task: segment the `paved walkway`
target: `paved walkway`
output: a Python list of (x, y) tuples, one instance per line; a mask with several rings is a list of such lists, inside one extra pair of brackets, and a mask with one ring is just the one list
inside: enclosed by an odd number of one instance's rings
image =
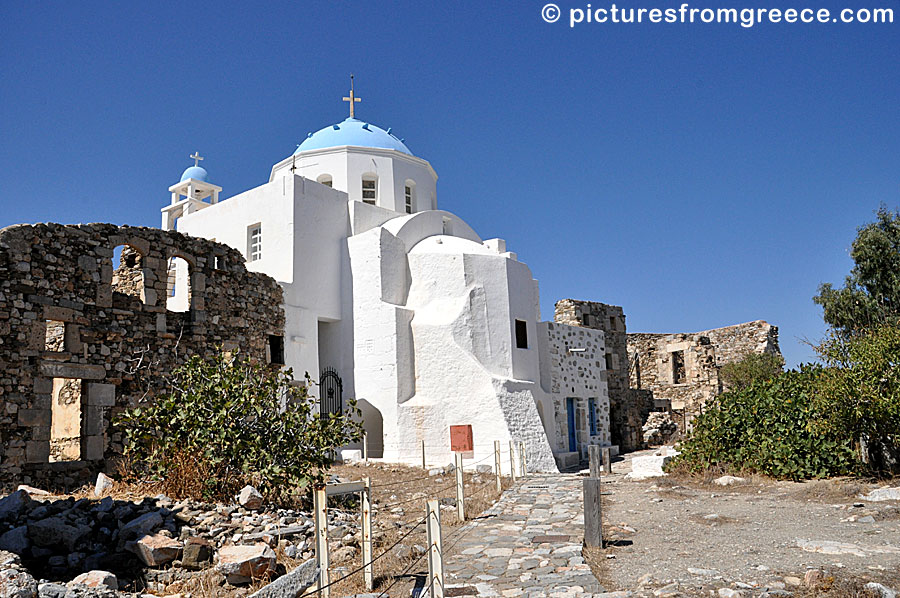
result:
[[(532, 474), (505, 493), (501, 500), (477, 519), (445, 538), (445, 569), (447, 587), (467, 587), (469, 591), (457, 590), (456, 595), (527, 597), (588, 597), (604, 591), (581, 556), (583, 533), (582, 478), (572, 475), (560, 474), (546, 475)], [(565, 538), (548, 538), (549, 542), (535, 543), (533, 539), (538, 536), (569, 536)]]

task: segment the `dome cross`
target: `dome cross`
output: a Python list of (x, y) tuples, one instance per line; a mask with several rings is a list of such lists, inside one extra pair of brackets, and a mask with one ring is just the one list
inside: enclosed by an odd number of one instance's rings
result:
[(195, 165), (193, 166), (199, 166), (199, 161), (203, 160), (205, 158), (201, 156), (200, 156), (198, 151), (195, 151), (193, 155), (188, 156), (195, 161)]
[(354, 106), (356, 102), (360, 102), (362, 98), (355, 97), (354, 92), (354, 77), (351, 73), (351, 87), (349, 97), (343, 97), (342, 100), (349, 103), (350, 111), (350, 118), (354, 118)]

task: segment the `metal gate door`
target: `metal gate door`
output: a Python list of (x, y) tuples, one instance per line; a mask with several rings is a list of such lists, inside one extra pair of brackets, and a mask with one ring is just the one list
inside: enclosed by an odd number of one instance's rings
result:
[(342, 414), (342, 381), (336, 369), (328, 367), (323, 370), (320, 379), (320, 413), (323, 417), (329, 414)]

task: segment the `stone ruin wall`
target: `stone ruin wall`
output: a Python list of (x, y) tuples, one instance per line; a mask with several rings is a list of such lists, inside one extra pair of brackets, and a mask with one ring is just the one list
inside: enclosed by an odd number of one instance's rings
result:
[[(692, 418), (701, 412), (705, 404), (723, 391), (719, 370), (723, 365), (738, 361), (750, 353), (768, 353), (781, 356), (778, 341), (778, 329), (764, 321), (759, 320), (742, 324), (688, 334), (650, 334), (642, 333), (628, 334), (628, 349), (633, 365), (630, 374), (630, 383), (632, 387), (651, 390), (656, 398), (669, 400), (673, 410), (682, 412), (681, 424), (684, 429)], [(682, 375), (675, 373), (680, 369)]]
[[(236, 349), (256, 360), (267, 360), (270, 342), (283, 342), (284, 318), (281, 287), (269, 276), (246, 271), (242, 254), (222, 244), (156, 229), (98, 224), (78, 225), (41, 224), (13, 226), (0, 230), (0, 441), (3, 451), (0, 463), (0, 483), (22, 483), (58, 487), (80, 485), (122, 451), (122, 435), (109, 425), (124, 408), (149, 400), (166, 389), (165, 376), (193, 355)], [(183, 258), (190, 266), (190, 305), (188, 311), (178, 314), (167, 310), (169, 260), (175, 256)], [(120, 265), (113, 271), (114, 248), (124, 245)]]
[(629, 364), (627, 348), (626, 321), (622, 307), (593, 302), (564, 299), (555, 304), (554, 322), (604, 331), (607, 356), (603, 357), (606, 369), (609, 400), (610, 442), (624, 452), (641, 449), (643, 445), (642, 427), (649, 414), (654, 408), (654, 400), (651, 393), (629, 387)]

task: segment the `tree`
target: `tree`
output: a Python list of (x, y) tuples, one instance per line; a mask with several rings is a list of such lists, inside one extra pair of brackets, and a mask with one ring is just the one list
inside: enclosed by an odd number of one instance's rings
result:
[[(125, 433), (125, 457), (142, 470), (135, 473), (163, 480), (171, 477), (186, 476), (203, 477), (200, 493), (207, 499), (228, 499), (244, 484), (253, 484), (271, 500), (291, 501), (310, 483), (322, 481), (335, 449), (360, 437), (359, 411), (352, 400), (345, 414), (320, 416), (316, 399), (309, 396), (304, 386), (295, 383), (290, 370), (282, 371), (252, 361), (240, 355), (232, 357), (220, 353), (206, 359), (194, 355), (184, 366), (174, 370), (170, 393), (156, 398), (152, 404), (127, 410), (115, 422)], [(173, 488), (198, 487), (186, 480)]]
[(813, 301), (823, 307), (825, 322), (842, 335), (850, 335), (886, 322), (895, 323), (900, 319), (900, 212), (888, 210), (883, 204), (878, 210), (876, 220), (859, 228), (850, 253), (855, 264), (842, 288), (835, 288), (829, 283), (823, 283)]
[(726, 390), (739, 390), (749, 387), (755, 382), (761, 382), (771, 379), (783, 372), (784, 361), (781, 356), (769, 353), (747, 353), (740, 360), (722, 365), (719, 374)]
[(900, 463), (900, 326), (884, 325), (847, 337), (833, 333), (816, 348), (826, 365), (818, 381), (815, 403), (820, 416), (815, 424), (824, 432), (854, 439), (859, 459), (876, 472), (885, 473), (897, 468)]

